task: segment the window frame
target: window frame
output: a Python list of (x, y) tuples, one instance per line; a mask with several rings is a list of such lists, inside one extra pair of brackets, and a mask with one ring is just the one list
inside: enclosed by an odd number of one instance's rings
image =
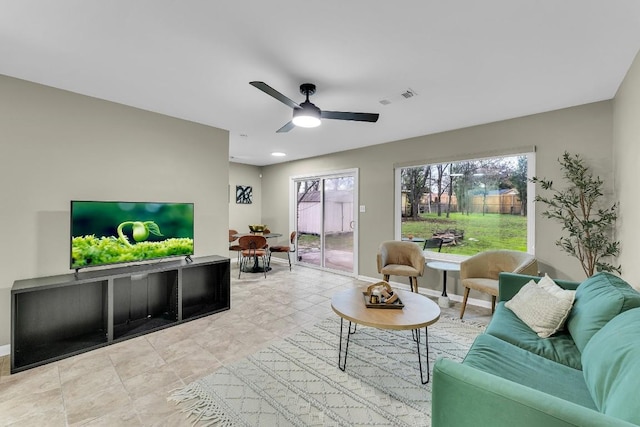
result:
[[(427, 159), (416, 162), (398, 164), (394, 165), (394, 240), (401, 240), (402, 234), (402, 185), (401, 170), (407, 168), (429, 165), (433, 166), (445, 163), (456, 163), (468, 161), (477, 161), (505, 157), (527, 156), (527, 192), (528, 196), (527, 201), (527, 253), (535, 255), (535, 208), (534, 204), (535, 194), (535, 186), (530, 180), (535, 174), (536, 161), (535, 151), (535, 147), (529, 148), (530, 147), (513, 150), (485, 153), (471, 154), (464, 156), (454, 156), (447, 158), (431, 159)], [(471, 255), (454, 255), (457, 257), (462, 257), (467, 258)]]

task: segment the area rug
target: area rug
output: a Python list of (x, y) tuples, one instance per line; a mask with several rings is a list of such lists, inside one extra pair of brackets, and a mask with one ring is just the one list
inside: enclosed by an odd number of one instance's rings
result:
[[(421, 385), (415, 342), (410, 331), (392, 331), (360, 326), (350, 340), (346, 371), (341, 371), (337, 366), (340, 323), (338, 316), (327, 319), (271, 346), (173, 392), (169, 398), (179, 404), (190, 420), (200, 425), (235, 426), (429, 426), (431, 409), (431, 384)], [(445, 357), (460, 362), (476, 337), (485, 327), (454, 319), (442, 318), (428, 329), (429, 357), (431, 369), (437, 357)]]

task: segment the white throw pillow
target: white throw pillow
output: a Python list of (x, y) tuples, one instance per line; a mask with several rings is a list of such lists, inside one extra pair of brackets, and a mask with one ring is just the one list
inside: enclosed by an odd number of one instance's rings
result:
[(511, 310), (526, 324), (542, 338), (547, 338), (562, 329), (572, 307), (575, 297), (575, 291), (561, 289), (547, 274), (537, 283), (532, 280), (520, 289), (520, 291), (510, 300), (505, 303), (505, 306)]

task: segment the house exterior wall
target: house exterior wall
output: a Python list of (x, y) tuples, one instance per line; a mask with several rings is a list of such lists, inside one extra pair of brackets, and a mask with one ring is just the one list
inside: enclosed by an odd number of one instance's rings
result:
[[(353, 193), (349, 191), (332, 190), (330, 197), (325, 198), (324, 203), (321, 202), (322, 193), (316, 191), (305, 193), (304, 197), (298, 199), (298, 210), (297, 230), (300, 235), (306, 234), (320, 235), (324, 230), (325, 234), (332, 234), (352, 231), (353, 213)], [(323, 222), (323, 216), (322, 214), (323, 208), (325, 213)]]

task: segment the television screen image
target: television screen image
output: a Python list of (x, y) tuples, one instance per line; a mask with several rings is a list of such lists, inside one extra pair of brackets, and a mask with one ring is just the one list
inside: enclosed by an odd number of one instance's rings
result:
[(90, 201), (71, 201), (71, 255), (70, 268), (75, 269), (112, 264), (159, 259), (169, 257), (194, 255), (194, 203), (169, 203)]

